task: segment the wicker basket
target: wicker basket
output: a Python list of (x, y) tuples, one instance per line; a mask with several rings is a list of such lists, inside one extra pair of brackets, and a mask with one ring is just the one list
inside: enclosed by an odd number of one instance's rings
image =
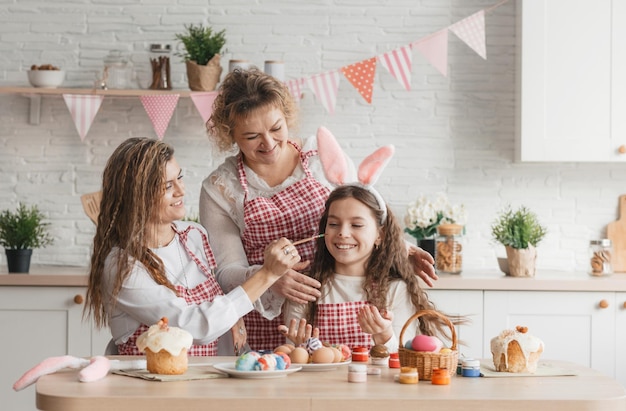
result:
[[(423, 310), (418, 312), (408, 319), (401, 331), (399, 338), (400, 345), (399, 350), (399, 358), (401, 366), (417, 368), (420, 380), (431, 380), (432, 376), (432, 370), (435, 368), (443, 368), (447, 369), (450, 376), (455, 375), (459, 356), (457, 348), (457, 339), (455, 327), (447, 317), (435, 310)], [(404, 332), (412, 321), (423, 316), (431, 316), (438, 317), (446, 323), (450, 327), (451, 331), (452, 341), (451, 352), (447, 353), (424, 352), (420, 352), (408, 349), (402, 346)]]

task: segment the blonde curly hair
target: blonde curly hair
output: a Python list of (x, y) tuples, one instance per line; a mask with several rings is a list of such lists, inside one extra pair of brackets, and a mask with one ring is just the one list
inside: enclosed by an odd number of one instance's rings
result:
[(246, 70), (236, 69), (227, 75), (219, 88), (219, 93), (214, 102), (212, 114), (206, 125), (209, 137), (221, 152), (227, 152), (235, 149), (236, 144), (233, 135), (233, 131), (238, 121), (246, 118), (260, 108), (275, 107), (282, 111), (289, 129), (294, 131), (297, 125), (298, 108), (289, 90), (284, 83), (271, 76), (264, 73), (257, 68)]

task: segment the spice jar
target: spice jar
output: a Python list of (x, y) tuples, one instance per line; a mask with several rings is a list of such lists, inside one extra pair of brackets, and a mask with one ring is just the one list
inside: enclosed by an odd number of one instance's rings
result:
[(462, 236), (463, 226), (458, 224), (442, 224), (437, 227), (438, 235), (436, 239), (435, 252), (435, 267), (439, 273), (458, 274), (462, 272)]
[(448, 385), (450, 382), (450, 376), (447, 369), (445, 368), (433, 368), (432, 371), (431, 379), (431, 383), (434, 385)]
[(610, 239), (603, 239), (599, 240), (594, 240), (590, 241), (589, 249), (590, 265), (589, 274), (593, 276), (598, 276), (609, 275), (613, 273), (611, 260), (612, 254), (612, 243)]
[(152, 71), (152, 81), (149, 88), (155, 90), (168, 90), (172, 89), (171, 80), (170, 58), (171, 46), (168, 44), (150, 44), (150, 60)]

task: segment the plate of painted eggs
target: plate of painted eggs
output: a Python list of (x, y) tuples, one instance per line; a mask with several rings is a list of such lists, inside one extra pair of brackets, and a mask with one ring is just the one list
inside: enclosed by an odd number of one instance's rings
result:
[(212, 365), (214, 368), (236, 378), (262, 379), (267, 378), (279, 378), (301, 370), (301, 366), (292, 366), (290, 359), (286, 354), (274, 353), (267, 353), (263, 354), (255, 351), (250, 351), (239, 356), (234, 363), (220, 363)]
[(302, 371), (323, 371), (332, 370), (351, 363), (351, 351), (349, 347), (345, 345), (338, 345), (324, 344), (317, 338), (310, 338), (303, 345), (296, 347), (291, 344), (285, 344), (275, 348), (273, 353), (284, 353), (288, 355), (291, 361), (292, 365), (296, 365), (302, 368)]

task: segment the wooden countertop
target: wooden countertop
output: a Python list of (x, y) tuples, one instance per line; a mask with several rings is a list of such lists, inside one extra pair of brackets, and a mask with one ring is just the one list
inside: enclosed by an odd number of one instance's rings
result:
[[(465, 290), (520, 291), (589, 291), (626, 292), (626, 273), (617, 273), (610, 276), (594, 277), (582, 272), (539, 271), (534, 278), (519, 278), (506, 276), (500, 272), (484, 270), (475, 270), (473, 271), (465, 271), (459, 275), (441, 274), (432, 289), (437, 290)], [(0, 267), (0, 286), (88, 286), (87, 267), (69, 266), (31, 266), (30, 274), (8, 274), (6, 267)], [(425, 290), (430, 288), (424, 285)]]
[[(378, 376), (368, 375), (366, 383), (351, 383), (347, 381), (348, 367), (344, 365), (333, 370), (317, 372), (297, 372), (281, 378), (257, 379), (222, 378), (190, 381), (158, 382), (111, 374), (102, 380), (90, 383), (78, 383), (76, 369), (40, 377), (36, 385), (38, 409), (46, 411), (103, 410), (132, 411), (182, 409), (187, 411), (202, 410), (268, 410), (277, 411), (318, 410), (322, 411), (347, 410), (401, 410), (418, 407), (429, 411), (463, 409), (516, 411), (534, 409), (547, 410), (626, 410), (626, 390), (614, 380), (588, 368), (563, 361), (548, 361), (553, 365), (577, 371), (577, 376), (540, 377), (472, 378), (453, 376), (449, 385), (438, 386), (422, 380), (416, 385), (405, 385), (394, 382), (394, 376), (400, 370), (381, 367), (382, 374)], [(195, 357), (189, 361), (207, 363), (234, 362), (235, 357)], [(203, 366), (208, 371), (216, 371), (211, 366)]]

